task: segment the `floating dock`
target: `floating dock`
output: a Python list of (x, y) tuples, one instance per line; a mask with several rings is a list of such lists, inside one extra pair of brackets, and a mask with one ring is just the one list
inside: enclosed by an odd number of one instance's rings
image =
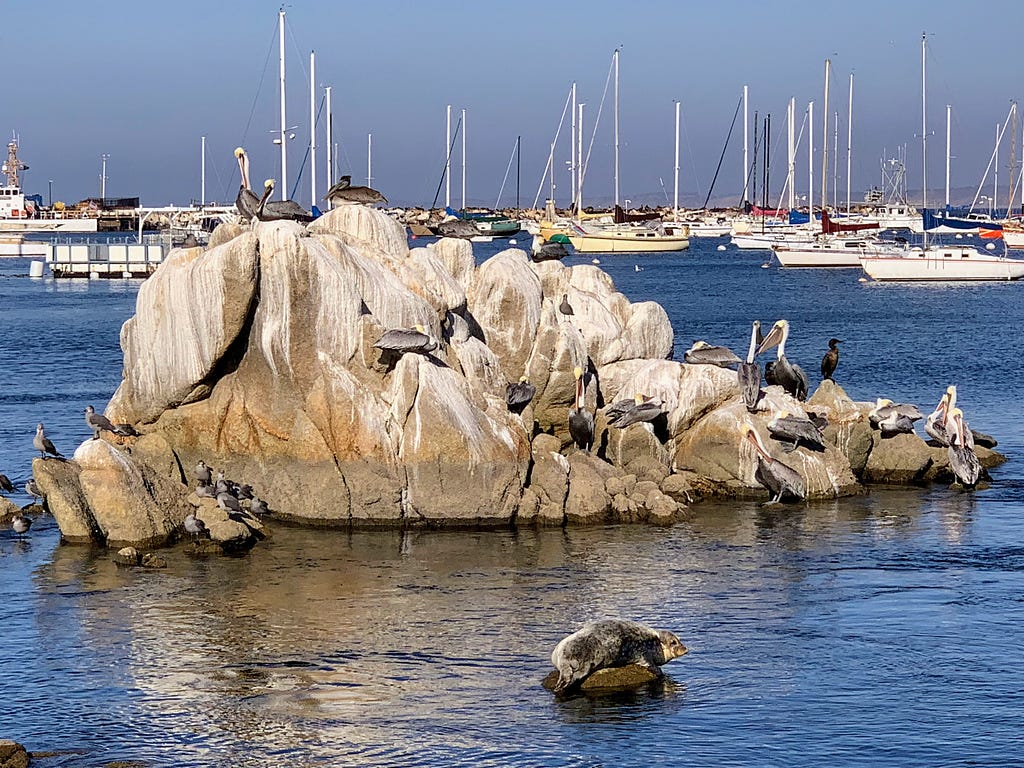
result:
[(46, 243), (45, 261), (55, 278), (146, 278), (155, 271), (166, 255), (167, 246), (162, 243), (111, 243), (94, 242), (90, 243)]

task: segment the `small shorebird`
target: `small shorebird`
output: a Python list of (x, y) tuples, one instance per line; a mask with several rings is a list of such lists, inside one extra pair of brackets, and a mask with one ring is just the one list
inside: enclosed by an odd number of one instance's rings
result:
[(19, 537), (28, 532), (32, 524), (32, 520), (22, 514), (20, 510), (15, 512), (12, 518), (12, 528)]

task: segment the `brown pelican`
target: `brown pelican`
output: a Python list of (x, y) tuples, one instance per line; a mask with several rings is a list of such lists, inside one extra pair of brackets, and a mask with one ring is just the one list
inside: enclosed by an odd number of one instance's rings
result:
[(903, 403), (897, 404), (886, 398), (878, 398), (875, 406), (869, 413), (869, 422), (871, 426), (880, 430), (883, 438), (902, 433), (914, 433), (914, 422), (924, 417), (915, 405)]
[(506, 388), (506, 401), (509, 410), (520, 414), (532, 400), (536, 393), (536, 389), (534, 385), (530, 384), (528, 378), (524, 376), (516, 383), (509, 383)]
[(956, 385), (949, 385), (935, 408), (926, 418), (924, 424), (925, 432), (940, 446), (948, 446), (953, 424), (949, 421), (949, 410), (955, 406), (956, 400)]
[(293, 200), (270, 201), (269, 198), (276, 183), (272, 178), (264, 181), (264, 192), (256, 211), (256, 217), (261, 221), (277, 221), (284, 220), (297, 221), (305, 223), (313, 220), (313, 216)]
[[(802, 401), (806, 400), (808, 392), (808, 379), (803, 370), (797, 365), (789, 362), (785, 354), (785, 346), (789, 333), (789, 324), (787, 320), (783, 319), (776, 322), (757, 350), (757, 354), (778, 345), (777, 358), (771, 372), (772, 380), (798, 400)], [(766, 380), (769, 375), (766, 367)]]
[(14, 486), (8, 477), (4, 474), (0, 473), (0, 490), (9, 493), (14, 492)]
[(777, 503), (786, 498), (797, 500), (801, 500), (805, 498), (806, 493), (803, 479), (798, 472), (787, 465), (771, 456), (755, 429), (748, 422), (740, 425), (741, 434), (752, 444), (757, 453), (757, 468), (755, 472), (755, 479), (765, 487), (772, 496), (768, 503)]
[(437, 341), (425, 331), (424, 326), (416, 324), (412, 329), (392, 329), (387, 331), (374, 343), (374, 347), (400, 355), (408, 352), (429, 353), (437, 348)]
[(824, 450), (825, 439), (818, 426), (811, 419), (801, 415), (791, 414), (786, 411), (779, 411), (767, 425), (771, 437), (784, 443), (783, 450), (788, 453), (796, 449), (801, 442), (808, 448), (818, 451)]
[(94, 435), (94, 439), (98, 439), (101, 431), (107, 431), (116, 434), (121, 435), (125, 434), (120, 427), (111, 423), (107, 417), (101, 414), (97, 414), (93, 406), (89, 404), (84, 411), (86, 424), (93, 430)]
[(754, 413), (760, 396), (761, 371), (759, 366), (755, 361), (756, 349), (760, 335), (760, 320), (755, 320), (752, 324), (751, 339), (746, 360), (740, 363), (737, 369), (737, 377), (743, 400), (748, 412)]
[(573, 406), (568, 413), (568, 421), (569, 433), (577, 447), (588, 452), (593, 444), (595, 424), (593, 414), (585, 409), (585, 393), (584, 372), (579, 366), (573, 370), (576, 381), (576, 392)]
[(660, 401), (649, 399), (644, 395), (638, 393), (628, 406), (609, 420), (609, 426), (622, 429), (632, 424), (643, 422), (651, 422), (664, 412)]
[(970, 428), (963, 419), (962, 409), (955, 407), (949, 411), (949, 418), (952, 428), (948, 450), (950, 467), (956, 478), (964, 487), (973, 488), (977, 483), (982, 471), (980, 463), (974, 451), (974, 443)]
[(261, 200), (251, 189), (249, 173), (249, 162), (248, 155), (242, 147), (238, 147), (233, 151), (238, 162), (241, 175), (240, 187), (235, 203), (237, 211), (243, 219), (252, 221), (256, 219), (256, 212)]
[(821, 367), (821, 373), (823, 380), (828, 379), (832, 379), (840, 358), (840, 353), (837, 345), (842, 341), (835, 338), (831, 338), (828, 343), (829, 349), (822, 358)]
[(378, 191), (366, 186), (351, 186), (351, 176), (346, 175), (341, 177), (339, 181), (329, 189), (324, 199), (333, 205), (356, 204), (362, 204), (373, 205), (379, 203), (388, 203), (387, 199)]
[(65, 458), (55, 448), (54, 444), (46, 437), (43, 423), (38, 423), (36, 433), (33, 441), (33, 445), (40, 453), (42, 458), (46, 458), (47, 454), (60, 458)]
[(692, 364), (704, 364), (722, 367), (730, 367), (742, 362), (740, 358), (727, 348), (723, 346), (713, 346), (702, 340), (697, 340), (684, 354), (684, 362)]

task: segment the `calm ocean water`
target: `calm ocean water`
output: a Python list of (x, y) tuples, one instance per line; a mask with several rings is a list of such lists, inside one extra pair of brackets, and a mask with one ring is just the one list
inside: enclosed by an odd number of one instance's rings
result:
[[(596, 529), (469, 533), (348, 532), (281, 527), (246, 557), (199, 559), (168, 549), (168, 570), (148, 572), (117, 569), (106, 552), (62, 545), (52, 520), (40, 518), (23, 541), (0, 529), (0, 738), (14, 738), (33, 750), (68, 750), (40, 765), (94, 766), (118, 759), (140, 759), (148, 765), (785, 766), (892, 766), (1007, 765), (1019, 761), (1024, 687), (1019, 628), (1024, 622), (1024, 422), (1020, 410), (1024, 284), (910, 286), (861, 284), (859, 271), (761, 269), (764, 254), (715, 249), (719, 241), (695, 240), (686, 255), (599, 257), (619, 288), (633, 300), (658, 299), (676, 328), (676, 357), (699, 337), (745, 351), (751, 319), (789, 319), (793, 330), (787, 352), (817, 380), (818, 363), (831, 335), (844, 340), (837, 379), (856, 400), (884, 396), (932, 407), (947, 384), (956, 382), (965, 414), (975, 428), (995, 435), (1010, 460), (983, 492), (875, 489), (863, 498), (766, 510), (749, 503), (701, 504), (688, 522), (667, 529), (626, 526)], [(133, 312), (138, 282), (29, 281), (27, 261), (0, 259), (0, 469), (22, 484), (30, 471), (34, 425), (42, 419), (58, 448), (69, 455), (89, 434), (81, 418), (85, 404), (103, 408), (120, 379), (119, 325)], [(666, 667), (665, 685), (628, 695), (558, 701), (540, 687), (555, 642), (587, 619), (623, 616), (675, 630), (692, 652)], [(498, 249), (478, 244), (480, 257)]]

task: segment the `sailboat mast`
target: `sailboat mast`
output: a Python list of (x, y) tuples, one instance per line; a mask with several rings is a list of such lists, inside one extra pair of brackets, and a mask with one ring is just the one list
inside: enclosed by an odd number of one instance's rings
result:
[(1009, 169), (1008, 191), (1007, 204), (1007, 219), (1011, 214), (1013, 189), (1016, 167), (1016, 146), (1017, 124), (1017, 105), (1014, 101), (1011, 106), (1011, 110), (1013, 117), (1011, 135)]
[(995, 132), (996, 140), (994, 152), (993, 177), (993, 194), (990, 203), (990, 217), (994, 219), (996, 197), (998, 192), (998, 158), (1000, 138), (1000, 125), (997, 123), (995, 127)]
[[(571, 125), (570, 146), (571, 154), (569, 172), (570, 170), (571, 195), (572, 205), (575, 205), (577, 198), (577, 192), (576, 188), (577, 180), (577, 158), (576, 154), (577, 142), (577, 87), (574, 81), (571, 87)], [(554, 169), (552, 167), (552, 177), (554, 173)]]
[(853, 96), (854, 76), (851, 72), (849, 83), (848, 127), (846, 183), (847, 202), (846, 211), (849, 216), (851, 210), (851, 178), (852, 156), (852, 126), (853, 104)]
[[(206, 171), (206, 137), (202, 135), (201, 140), (201, 206), (205, 207)], [(52, 208), (52, 199), (49, 204)]]
[(281, 199), (287, 199), (287, 135), (286, 112), (285, 67), (285, 34), (284, 30), (285, 20), (285, 12), (282, 8), (279, 12), (279, 79), (280, 105), (280, 127)]
[(516, 211), (518, 216), (520, 209), (520, 177), (521, 155), (521, 136), (517, 136), (516, 149), (517, 165), (516, 188)]
[(461, 160), (462, 164), (461, 173), (461, 192), (462, 210), (466, 210), (466, 111), (464, 107), (461, 111), (461, 116), (462, 122), (461, 126), (462, 136), (462, 143), (461, 152), (462, 156)]
[(950, 208), (950, 185), (951, 131), (951, 105), (946, 104), (946, 145), (945, 178), (945, 209), (948, 214)]
[(743, 89), (744, 138), (743, 153), (743, 166), (742, 170), (743, 176), (743, 200), (744, 204), (749, 200), (748, 185), (749, 155), (748, 157), (749, 137), (748, 95), (748, 86), (744, 84)]
[(824, 211), (827, 204), (827, 145), (829, 105), (830, 63), (830, 59), (826, 59), (825, 64), (825, 73), (823, 117), (823, 130), (822, 135), (823, 139), (822, 156), (821, 202), (821, 206)]
[(788, 133), (788, 159), (787, 172), (788, 206), (789, 210), (793, 210), (795, 206), (795, 191), (794, 187), (795, 177), (795, 98), (791, 97), (787, 111)]
[(333, 156), (332, 152), (333, 148), (333, 119), (331, 101), (332, 87), (328, 85), (325, 89), (326, 129), (326, 155), (327, 177), (328, 186), (333, 185), (334, 181)]
[(577, 151), (578, 167), (578, 178), (576, 188), (576, 209), (577, 219), (579, 219), (582, 212), (582, 188), (584, 176), (584, 164), (582, 160), (583, 156), (582, 152), (583, 146), (583, 119), (584, 103), (578, 103), (578, 133), (577, 137), (578, 141)]
[(311, 207), (316, 206), (317, 200), (316, 148), (316, 108), (315, 101), (316, 97), (315, 58), (315, 51), (311, 51), (310, 56), (310, 164), (311, 196)]
[(445, 176), (445, 207), (450, 209), (451, 197), (451, 183), (450, 179), (451, 151), (451, 105), (449, 104), (446, 109), (446, 141), (445, 148), (446, 160), (444, 176)]
[(839, 115), (838, 111), (834, 111), (833, 115), (834, 119), (833, 132), (833, 193), (832, 204), (834, 208), (838, 208), (838, 146), (839, 124)]
[(811, 223), (813, 224), (813, 218), (814, 176), (813, 172), (814, 162), (813, 123), (814, 125), (813, 112), (814, 101), (810, 101), (808, 105), (808, 171), (809, 177), (808, 198), (808, 208)]
[(371, 188), (373, 183), (372, 170), (372, 132), (368, 133), (367, 156), (367, 186)]
[[(926, 34), (922, 32), (922, 46), (921, 50), (922, 72), (922, 179), (923, 186), (922, 191), (922, 214), (927, 208), (927, 140), (926, 115)], [(927, 247), (927, 229), (923, 230), (923, 247)]]
[(614, 55), (614, 195), (615, 205), (618, 206), (620, 202), (619, 185), (619, 49), (615, 48)]
[(675, 101), (675, 143), (674, 166), (674, 195), (673, 199), (674, 205), (674, 221), (678, 221), (679, 197), (679, 173), (680, 169), (679, 152), (680, 116), (680, 101)]

